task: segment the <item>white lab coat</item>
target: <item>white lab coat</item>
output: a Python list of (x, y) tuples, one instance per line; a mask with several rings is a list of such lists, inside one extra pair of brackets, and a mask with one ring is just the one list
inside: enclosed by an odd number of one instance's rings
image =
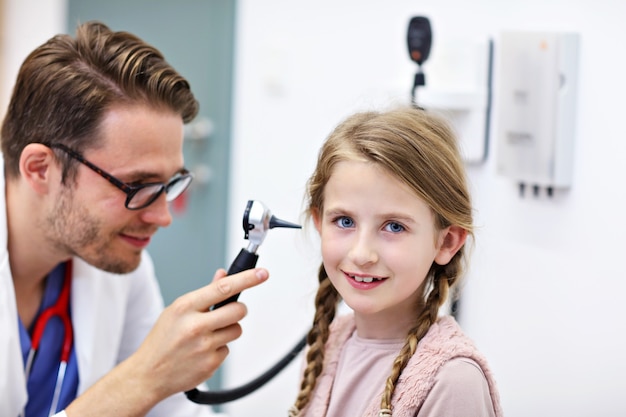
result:
[[(97, 269), (77, 258), (73, 260), (73, 278), (71, 292), (71, 303), (75, 345), (79, 374), (78, 395), (136, 350), (163, 309), (163, 301), (154, 272), (153, 263), (145, 251), (139, 268), (130, 274), (118, 275), (107, 273)], [(27, 395), (23, 361), (21, 353), (15, 295), (8, 257), (4, 171), (3, 160), (0, 154), (0, 417), (15, 417), (22, 411), (27, 399)], [(193, 404), (181, 393), (169, 398), (155, 407), (147, 416), (153, 417), (186, 417), (215, 416), (209, 406)], [(61, 411), (57, 416), (66, 416)]]

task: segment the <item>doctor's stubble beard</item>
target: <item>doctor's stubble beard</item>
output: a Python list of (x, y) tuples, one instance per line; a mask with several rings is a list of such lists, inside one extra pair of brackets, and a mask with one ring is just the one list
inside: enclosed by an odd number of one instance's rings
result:
[[(103, 233), (105, 222), (97, 218), (90, 213), (89, 209), (74, 197), (74, 192), (71, 186), (64, 186), (51, 211), (46, 217), (43, 229), (47, 239), (52, 245), (80, 258), (89, 264), (97, 268), (111, 273), (122, 274), (134, 271), (139, 265), (141, 258), (141, 251), (131, 252), (127, 250), (124, 255), (116, 254), (113, 245), (114, 241), (119, 238), (120, 230), (114, 230)], [(126, 255), (132, 255), (131, 259)]]

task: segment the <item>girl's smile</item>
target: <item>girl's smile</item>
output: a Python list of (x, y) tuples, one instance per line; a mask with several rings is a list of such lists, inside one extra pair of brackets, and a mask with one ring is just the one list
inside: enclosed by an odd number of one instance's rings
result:
[(345, 272), (344, 273), (349, 283), (355, 288), (363, 290), (373, 289), (384, 281), (387, 277), (375, 277), (368, 275), (353, 274)]

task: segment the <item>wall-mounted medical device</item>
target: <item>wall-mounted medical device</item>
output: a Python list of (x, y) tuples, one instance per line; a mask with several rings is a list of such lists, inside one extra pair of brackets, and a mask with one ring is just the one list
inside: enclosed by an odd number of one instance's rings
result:
[(407, 45), (410, 59), (418, 65), (418, 69), (415, 75), (414, 80), (413, 87), (411, 91), (411, 100), (413, 105), (417, 105), (415, 94), (418, 87), (425, 85), (425, 75), (422, 70), (423, 63), (429, 58), (432, 41), (432, 31), (429, 18), (423, 16), (415, 16), (410, 19), (407, 34)]
[(486, 161), (489, 139), (491, 107), (491, 93), (493, 50), (493, 42), (489, 36), (466, 36), (462, 37), (438, 36), (434, 38), (429, 60), (422, 65), (428, 76), (428, 82), (418, 88), (417, 92), (412, 93), (413, 104), (427, 110), (439, 113), (451, 122), (459, 138), (462, 155), (467, 164), (481, 164)]
[(497, 172), (519, 183), (522, 195), (526, 188), (532, 188), (537, 195), (544, 188), (549, 196), (557, 189), (566, 189), (571, 186), (575, 129), (575, 116), (577, 92), (579, 36), (574, 33), (509, 31), (501, 34), (499, 45), (499, 83), (497, 93), (498, 112), (497, 129)]

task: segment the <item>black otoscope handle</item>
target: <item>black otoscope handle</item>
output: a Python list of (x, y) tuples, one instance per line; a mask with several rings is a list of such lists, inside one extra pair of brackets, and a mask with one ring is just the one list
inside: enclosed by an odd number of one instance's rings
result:
[[(304, 336), (284, 357), (265, 373), (248, 383), (236, 388), (217, 391), (201, 391), (195, 388), (185, 392), (188, 399), (195, 403), (209, 405), (221, 404), (241, 398), (251, 393), (262, 386), (274, 377), (292, 361), (306, 345), (306, 336)], [(242, 249), (231, 266), (228, 271), (228, 275), (254, 268), (258, 259), (258, 255)], [(218, 308), (230, 302), (237, 301), (239, 294), (236, 295), (215, 305), (212, 309)]]
[[(249, 251), (244, 248), (239, 253), (231, 265), (227, 273), (228, 275), (232, 275), (243, 271), (251, 269), (255, 267), (258, 259), (258, 255)], [(225, 300), (214, 305), (211, 309), (214, 310), (223, 306), (231, 302), (237, 301), (240, 293), (238, 293)]]
[[(201, 391), (195, 388), (185, 392), (188, 399), (199, 404), (221, 404), (243, 396), (250, 392), (245, 391), (238, 397), (236, 396), (242, 389), (246, 390), (248, 385), (233, 390), (206, 392)], [(258, 259), (258, 255), (249, 251), (244, 248), (239, 253), (227, 271), (227, 275), (232, 275), (255, 267)], [(237, 301), (240, 292), (214, 305), (211, 310), (219, 308), (231, 302)], [(233, 391), (235, 397), (233, 399)]]

